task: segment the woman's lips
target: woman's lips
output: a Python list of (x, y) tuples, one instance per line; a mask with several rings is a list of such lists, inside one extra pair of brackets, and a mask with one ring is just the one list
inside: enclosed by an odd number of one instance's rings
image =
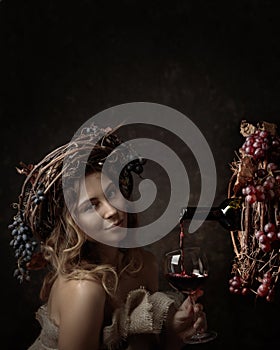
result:
[(122, 226), (123, 220), (120, 220), (112, 224), (108, 227), (104, 230), (110, 230), (115, 229), (121, 226)]

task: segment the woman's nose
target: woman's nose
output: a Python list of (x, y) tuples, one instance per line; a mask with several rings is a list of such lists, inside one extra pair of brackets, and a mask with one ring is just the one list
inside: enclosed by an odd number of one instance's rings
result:
[(102, 211), (101, 216), (105, 219), (109, 219), (117, 214), (117, 210), (111, 203), (106, 200), (105, 200), (102, 207)]

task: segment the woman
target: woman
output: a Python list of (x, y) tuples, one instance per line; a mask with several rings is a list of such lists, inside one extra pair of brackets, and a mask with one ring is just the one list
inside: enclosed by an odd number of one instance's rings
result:
[[(130, 229), (137, 226), (137, 216), (129, 212), (126, 200), (130, 198), (133, 187), (133, 172), (141, 174), (145, 160), (135, 157), (135, 153), (127, 147), (115, 148), (122, 144), (113, 130), (98, 128), (94, 123), (91, 127), (83, 128), (76, 139), (52, 152), (35, 166), (24, 166), (19, 172), (27, 175), (17, 206), (18, 210), (11, 227), (13, 236), (12, 244), (19, 264), (15, 274), (21, 282), (30, 279), (30, 270), (44, 268), (48, 271), (44, 280), (40, 295), (43, 302), (36, 315), (42, 327), (42, 332), (28, 350), (47, 349), (72, 350), (127, 349), (180, 349), (183, 345), (183, 339), (206, 327), (206, 320), (200, 304), (193, 306), (188, 298), (179, 306), (177, 298), (158, 291), (158, 268), (155, 256), (141, 248), (120, 248)], [(195, 301), (203, 292), (198, 292), (194, 297)], [(117, 170), (121, 166), (122, 170), (119, 177)], [(40, 242), (40, 248), (36, 244), (36, 240)], [(103, 166), (108, 161), (109, 166)]]

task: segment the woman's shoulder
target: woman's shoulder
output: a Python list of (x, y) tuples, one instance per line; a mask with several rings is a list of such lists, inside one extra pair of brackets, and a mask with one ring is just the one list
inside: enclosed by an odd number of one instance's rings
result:
[(105, 291), (101, 283), (91, 278), (75, 279), (66, 279), (62, 277), (59, 277), (57, 283), (58, 281), (57, 289), (57, 293), (59, 293), (62, 300), (69, 300), (67, 299), (73, 300), (82, 298), (89, 299), (93, 296), (102, 298), (105, 297)]
[(67, 314), (69, 310), (78, 310), (78, 312), (84, 312), (87, 310), (91, 310), (102, 307), (104, 308), (106, 297), (106, 293), (104, 289), (100, 283), (94, 280), (90, 279), (72, 279), (68, 280), (62, 277), (58, 277), (53, 286), (48, 303), (49, 312), (58, 325), (61, 319), (61, 316)]
[(48, 303), (48, 307), (50, 307), (49, 316), (59, 328), (59, 348), (68, 349), (72, 349), (84, 348), (85, 344), (91, 344), (92, 348), (97, 349), (101, 329), (104, 318), (104, 313), (106, 301), (105, 292), (101, 284), (94, 280), (90, 279), (66, 279), (58, 276), (53, 287)]

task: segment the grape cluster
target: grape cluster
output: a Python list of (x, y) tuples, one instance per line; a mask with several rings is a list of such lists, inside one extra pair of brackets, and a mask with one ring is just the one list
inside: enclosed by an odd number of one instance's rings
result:
[(146, 162), (146, 159), (145, 159), (141, 157), (137, 159), (135, 159), (133, 160), (128, 163), (125, 169), (129, 172), (133, 171), (134, 172), (138, 175), (140, 175), (143, 171), (143, 166)]
[(245, 196), (245, 201), (251, 204), (258, 202), (264, 202), (266, 199), (271, 200), (280, 198), (280, 177), (278, 167), (278, 165), (274, 163), (268, 163), (266, 170), (261, 168), (257, 170), (255, 176), (253, 185), (252, 183), (243, 188), (242, 191), (243, 196)]
[(270, 161), (273, 162), (279, 162), (280, 154), (280, 137), (278, 136), (272, 136), (271, 141), (270, 157)]
[(38, 205), (39, 204), (45, 200), (44, 191), (44, 190), (45, 189), (41, 188), (37, 190), (36, 194), (32, 196), (31, 200), (32, 200), (34, 205)]
[(275, 292), (274, 287), (272, 283), (272, 276), (270, 272), (266, 272), (263, 277), (262, 282), (259, 286), (257, 290), (257, 295), (260, 297), (265, 297), (268, 302), (269, 300), (269, 302), (273, 301), (275, 296)]
[(269, 222), (265, 224), (263, 232), (259, 230), (255, 232), (255, 236), (257, 239), (259, 243), (260, 248), (265, 252), (267, 252), (271, 251), (273, 246), (276, 242), (280, 243), (280, 232), (277, 232), (276, 226), (271, 222)]
[[(279, 201), (280, 197), (280, 171), (277, 164), (271, 162), (267, 164), (266, 169), (261, 168), (256, 171), (253, 181), (249, 184), (242, 188), (242, 194), (244, 197), (245, 201), (251, 205), (258, 202), (270, 202)], [(275, 245), (276, 247), (277, 241), (280, 245), (280, 235), (279, 228), (272, 222), (269, 221), (265, 223), (264, 227), (255, 231), (255, 235), (263, 252), (270, 252)]]
[(241, 147), (245, 154), (252, 156), (255, 160), (259, 160), (263, 159), (268, 156), (268, 150), (272, 161), (279, 159), (280, 153), (280, 138), (277, 136), (272, 136), (268, 131), (264, 130), (257, 130), (251, 135), (246, 137), (245, 141)]
[(238, 234), (232, 238), (236, 248), (241, 253), (236, 255), (232, 273), (237, 275), (229, 280), (230, 286), (229, 288), (232, 293), (245, 295), (251, 291), (260, 297), (264, 298), (268, 301), (272, 301), (274, 297), (274, 292), (278, 280), (279, 270), (280, 234), (279, 212), (280, 206), (280, 138), (276, 133), (277, 125), (264, 122), (255, 127), (245, 121), (241, 126), (241, 134), (246, 137), (239, 151), (240, 157), (238, 161), (232, 163), (236, 176), (236, 180), (233, 188), (230, 186), (236, 197), (240, 197), (244, 204), (241, 219), (241, 229)]
[(28, 226), (25, 225), (20, 217), (16, 217), (11, 225), (7, 227), (11, 230), (12, 239), (10, 242), (10, 246), (14, 247), (15, 253), (15, 257), (18, 261), (18, 265), (17, 269), (15, 269), (14, 273), (14, 277), (18, 279), (20, 283), (24, 280), (30, 280), (30, 276), (29, 272), (26, 267), (26, 263), (30, 261), (33, 254), (37, 246), (37, 242), (33, 238), (33, 236)]
[(247, 286), (247, 282), (243, 280), (240, 276), (235, 275), (234, 277), (229, 280), (229, 291), (234, 294), (237, 294), (246, 295), (250, 293), (250, 289)]

